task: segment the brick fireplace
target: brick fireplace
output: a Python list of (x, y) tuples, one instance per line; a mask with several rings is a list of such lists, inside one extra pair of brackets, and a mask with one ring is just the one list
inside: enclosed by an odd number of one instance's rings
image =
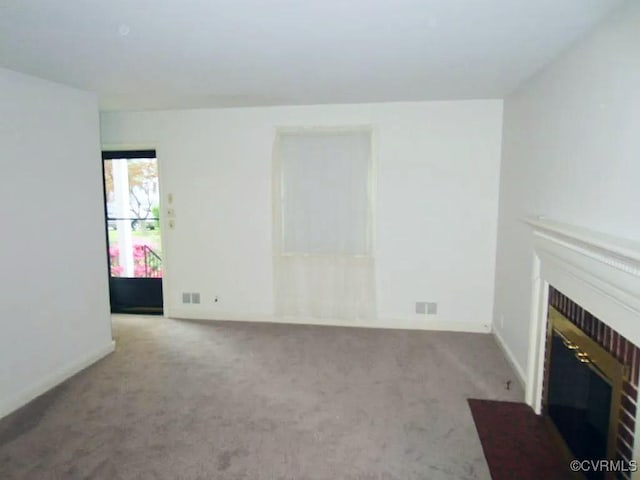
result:
[[(549, 306), (555, 309), (625, 367), (627, 374), (622, 383), (619, 402), (614, 409), (617, 413), (613, 419), (615, 426), (615, 459), (622, 460), (628, 464), (633, 458), (635, 429), (640, 368), (640, 349), (630, 341), (559, 291), (551, 286), (548, 294)], [(547, 399), (549, 374), (548, 360), (545, 364), (545, 374), (543, 380), (543, 408)], [(549, 342), (546, 342), (545, 353), (549, 348)], [(621, 474), (621, 478), (630, 478), (625, 476)]]
[(548, 342), (550, 338), (548, 317), (552, 310), (564, 317), (588, 338), (615, 359), (616, 364), (621, 364), (626, 376), (621, 383), (614, 438), (616, 459), (627, 461), (640, 459), (640, 429), (637, 406), (640, 371), (640, 260), (640, 243), (608, 236), (595, 231), (538, 218), (526, 220), (533, 229), (532, 299), (529, 338), (529, 358), (526, 374), (526, 401), (539, 415), (545, 411), (548, 388)]

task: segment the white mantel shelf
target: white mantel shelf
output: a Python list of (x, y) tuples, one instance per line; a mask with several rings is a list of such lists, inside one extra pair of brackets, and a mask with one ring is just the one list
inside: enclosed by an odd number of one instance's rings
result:
[(530, 225), (536, 230), (565, 238), (570, 241), (589, 247), (607, 252), (611, 255), (632, 261), (632, 262), (640, 264), (640, 241), (636, 241), (628, 239), (619, 238), (586, 228), (563, 223), (547, 219), (543, 217), (525, 217), (524, 222)]
[(542, 218), (529, 218), (525, 220), (533, 229), (534, 252), (539, 263), (538, 276), (561, 291), (635, 344), (640, 346), (640, 242), (618, 238), (586, 228), (566, 224)]

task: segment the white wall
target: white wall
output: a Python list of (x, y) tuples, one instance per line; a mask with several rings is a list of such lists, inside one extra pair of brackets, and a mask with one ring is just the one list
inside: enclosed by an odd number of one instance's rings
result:
[(587, 227), (624, 238), (640, 239), (640, 2), (631, 2), (592, 34), (581, 41), (505, 100), (497, 265), (494, 319), (494, 326), (520, 368), (526, 370), (531, 293), (532, 238), (530, 229), (520, 221), (524, 215), (544, 215), (551, 219)]
[(109, 313), (102, 198), (98, 108), (94, 95), (6, 70), (0, 69), (0, 224), (1, 232), (0, 267), (0, 417), (6, 414), (106, 353), (112, 348)]
[[(195, 318), (273, 320), (271, 165), (273, 142), (276, 126), (323, 126), (374, 125), (377, 145), (377, 290), (379, 319), (366, 325), (489, 331), (492, 309), (502, 111), (502, 102), (498, 100), (259, 108), (102, 114), (102, 144), (113, 147), (156, 147), (158, 152), (162, 190), (173, 194), (177, 228), (164, 231), (166, 269), (165, 298), (167, 315)], [(439, 315), (428, 318), (415, 314), (415, 301), (439, 301)], [(181, 303), (181, 292), (202, 292), (202, 305), (185, 306)]]

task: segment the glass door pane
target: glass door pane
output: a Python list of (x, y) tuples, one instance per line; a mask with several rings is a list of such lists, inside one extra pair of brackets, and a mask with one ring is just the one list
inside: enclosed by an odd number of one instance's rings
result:
[(159, 217), (159, 190), (156, 158), (121, 158), (121, 159), (104, 159), (104, 171), (110, 270), (110, 276), (120, 278), (162, 278), (162, 250)]

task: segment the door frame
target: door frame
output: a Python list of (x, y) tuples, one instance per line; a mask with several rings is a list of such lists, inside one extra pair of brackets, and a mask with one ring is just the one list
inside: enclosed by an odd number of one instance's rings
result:
[(156, 153), (156, 158), (158, 174), (158, 183), (160, 191), (159, 204), (159, 209), (160, 237), (162, 245), (162, 251), (163, 273), (162, 277), (163, 305), (163, 318), (169, 318), (169, 303), (167, 300), (169, 289), (168, 273), (169, 269), (169, 265), (167, 225), (164, 203), (167, 195), (164, 181), (162, 156), (158, 147), (152, 144), (108, 143), (101, 144), (101, 153), (100, 157), (102, 178), (103, 192), (105, 235), (105, 250), (107, 258), (107, 270), (108, 278), (111, 278), (109, 267), (110, 263), (108, 248), (108, 231), (106, 228), (107, 223), (106, 198), (104, 171), (104, 164), (102, 152), (120, 151), (133, 152), (154, 150)]

